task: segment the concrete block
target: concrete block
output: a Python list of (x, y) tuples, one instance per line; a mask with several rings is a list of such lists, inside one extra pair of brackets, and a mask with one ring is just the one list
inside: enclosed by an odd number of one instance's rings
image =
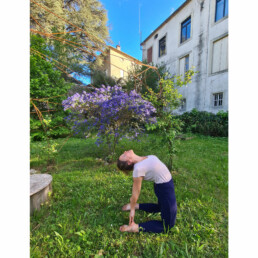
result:
[(48, 193), (52, 191), (52, 176), (48, 174), (35, 174), (30, 176), (30, 213), (31, 215), (34, 211), (35, 210), (39, 210), (42, 203), (46, 202), (48, 198)]

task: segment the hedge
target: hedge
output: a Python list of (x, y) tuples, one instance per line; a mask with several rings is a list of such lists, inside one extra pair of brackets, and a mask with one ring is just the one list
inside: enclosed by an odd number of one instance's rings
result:
[(220, 111), (216, 114), (204, 111), (199, 111), (196, 109), (194, 109), (190, 112), (185, 112), (184, 114), (177, 116), (183, 123), (182, 129), (184, 133), (190, 132), (204, 135), (213, 136), (228, 137), (228, 112)]

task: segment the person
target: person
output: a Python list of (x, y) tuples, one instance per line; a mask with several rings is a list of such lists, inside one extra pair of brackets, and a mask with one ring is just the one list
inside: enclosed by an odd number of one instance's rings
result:
[[(133, 169), (133, 180), (132, 195), (130, 199), (130, 202), (122, 207), (122, 211), (130, 211), (129, 220), (129, 225), (124, 225), (120, 227), (120, 232), (140, 232), (138, 231), (159, 233), (164, 232), (171, 228), (175, 225), (177, 210), (177, 206), (172, 176), (166, 165), (159, 160), (155, 155), (141, 156), (136, 155), (132, 150), (128, 150), (121, 155), (117, 161), (117, 165), (119, 169), (125, 172), (132, 171)], [(141, 190), (142, 180), (153, 181), (154, 183), (154, 190), (158, 200), (158, 204), (150, 203), (137, 203)], [(134, 222), (135, 210), (142, 210), (146, 212), (154, 213), (161, 212), (161, 221), (157, 220), (153, 220), (137, 224)]]

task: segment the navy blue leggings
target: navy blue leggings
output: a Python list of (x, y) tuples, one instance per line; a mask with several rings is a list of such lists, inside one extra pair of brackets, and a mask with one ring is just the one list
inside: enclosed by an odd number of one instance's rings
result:
[(154, 184), (154, 190), (156, 195), (158, 199), (158, 204), (148, 203), (139, 204), (139, 210), (142, 210), (146, 212), (154, 213), (161, 212), (162, 221), (154, 220), (143, 223), (139, 223), (139, 230), (145, 232), (152, 232), (157, 233), (166, 232), (167, 230), (175, 225), (176, 216), (177, 212), (177, 207), (175, 195), (173, 179), (172, 178), (169, 182), (160, 184)]

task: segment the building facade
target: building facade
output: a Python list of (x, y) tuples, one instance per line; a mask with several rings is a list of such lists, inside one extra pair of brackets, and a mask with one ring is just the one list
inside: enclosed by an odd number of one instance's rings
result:
[(128, 72), (132, 70), (135, 65), (141, 64), (141, 62), (135, 58), (121, 51), (121, 49), (119, 45), (117, 45), (116, 48), (109, 46), (105, 54), (103, 66), (102, 70), (109, 76), (111, 76), (117, 79), (121, 78), (126, 79), (128, 76)]
[(186, 71), (192, 67), (199, 72), (193, 76), (192, 83), (179, 89), (179, 92), (183, 95), (182, 106), (176, 111), (179, 113), (190, 111), (195, 108), (201, 111), (206, 111), (216, 113), (220, 110), (228, 111), (228, 0), (187, 0), (141, 43), (142, 49), (142, 58), (149, 63), (159, 64), (164, 63), (172, 75), (178, 74), (183, 75)]

